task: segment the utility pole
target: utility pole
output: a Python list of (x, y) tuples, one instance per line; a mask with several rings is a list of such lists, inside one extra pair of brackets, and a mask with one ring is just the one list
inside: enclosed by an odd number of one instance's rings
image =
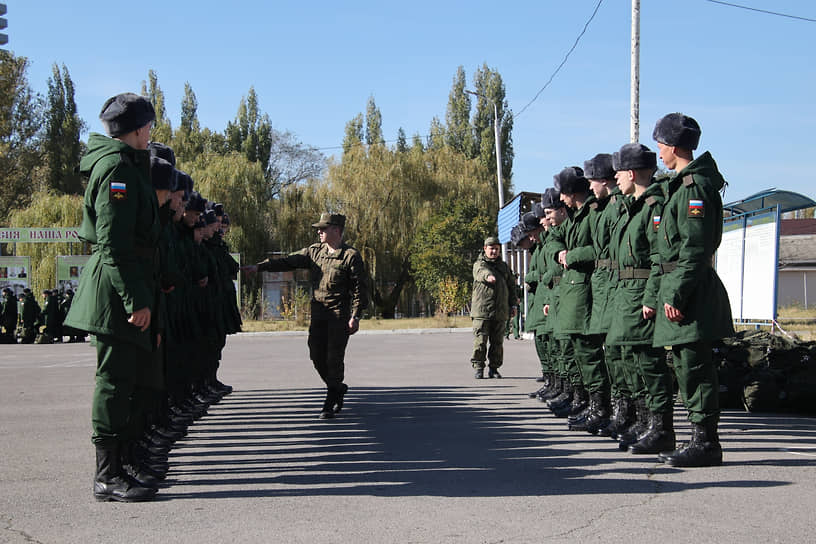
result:
[(640, 0), (632, 0), (631, 27), (631, 71), (630, 94), (630, 143), (636, 143), (639, 141), (639, 61), (640, 39)]

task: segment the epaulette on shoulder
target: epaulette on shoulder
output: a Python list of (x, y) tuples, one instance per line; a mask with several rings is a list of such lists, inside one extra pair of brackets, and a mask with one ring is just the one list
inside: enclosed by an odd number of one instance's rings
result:
[(612, 195), (610, 198), (610, 204), (614, 205), (617, 201), (617, 196), (619, 195)]
[(594, 202), (590, 204), (590, 208), (593, 210), (597, 210), (599, 206), (599, 204), (598, 202)]
[(694, 182), (692, 174), (687, 174), (687, 175), (683, 177), (683, 185), (687, 187), (688, 187), (694, 184)]
[(654, 205), (657, 201), (657, 200), (654, 196), (650, 196), (645, 199), (645, 203), (650, 207)]

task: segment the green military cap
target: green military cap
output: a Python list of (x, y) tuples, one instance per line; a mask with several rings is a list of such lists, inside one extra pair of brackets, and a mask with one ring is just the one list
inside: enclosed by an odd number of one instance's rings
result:
[(500, 241), (499, 241), (498, 237), (492, 236), (488, 237), (484, 240), (484, 246), (497, 245), (501, 245)]
[(318, 222), (312, 225), (312, 227), (319, 228), (324, 228), (330, 225), (335, 225), (344, 228), (346, 219), (344, 215), (340, 214), (332, 214), (325, 212), (322, 213)]

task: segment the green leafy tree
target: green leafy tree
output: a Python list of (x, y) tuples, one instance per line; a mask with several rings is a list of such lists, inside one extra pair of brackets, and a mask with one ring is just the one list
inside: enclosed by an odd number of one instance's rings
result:
[[(478, 97), (476, 111), (473, 118), (474, 138), (474, 144), (481, 161), (495, 170), (496, 166), (494, 123), (495, 116), (493, 102), (497, 105), (498, 117), (500, 129), (500, 144), (502, 159), (502, 173), (505, 198), (513, 194), (512, 183), (512, 167), (514, 156), (512, 137), (513, 120), (505, 96), (505, 87), (500, 74), (484, 64), (475, 72), (474, 81), (475, 92), (482, 96)], [(487, 96), (490, 100), (483, 98)]]
[(28, 58), (18, 57), (7, 51), (0, 49), (0, 170), (4, 179), (0, 183), (0, 222), (5, 222), (12, 209), (24, 207), (32, 200), (33, 188), (45, 186), (45, 170), (42, 165), (43, 159), (40, 149), (40, 136), (42, 121), (42, 99), (30, 89), (27, 78)]
[(43, 143), (43, 150), (46, 157), (48, 185), (58, 193), (79, 194), (83, 193), (83, 182), (78, 170), (79, 161), (83, 152), (83, 146), (80, 139), (81, 132), (86, 128), (78, 114), (74, 94), (74, 86), (66, 65), (62, 65), (62, 71), (55, 63), (52, 67), (52, 75), (48, 81), (47, 111), (45, 113), (45, 137)]
[(398, 153), (405, 153), (408, 149), (407, 138), (404, 130), (401, 126), (398, 130), (397, 138), (395, 148)]
[(431, 122), (427, 145), (427, 149), (432, 150), (439, 150), (446, 146), (446, 128), (442, 122), (440, 121), (438, 117), (434, 117)]
[(250, 87), (248, 94), (241, 99), (236, 117), (233, 122), (228, 123), (225, 134), (228, 150), (243, 153), (248, 161), (259, 163), (268, 181), (269, 177), (268, 168), (272, 142), (272, 131), (271, 120), (267, 114), (262, 114), (259, 107), (259, 102), (254, 87)]
[(384, 145), (384, 140), (382, 132), (382, 114), (378, 107), (377, 108), (373, 95), (368, 100), (366, 111), (365, 124), (365, 140), (367, 145)]
[(470, 121), (471, 107), (471, 96), (465, 92), (466, 86), (466, 78), (464, 68), (459, 66), (449, 95), (446, 116), (446, 144), (455, 150), (464, 154), (470, 158), (475, 157), (474, 149), (473, 128)]
[(413, 242), (410, 255), (411, 270), (417, 286), (429, 293), (442, 311), (447, 314), (457, 308), (450, 308), (451, 300), (460, 301), (469, 296), (473, 263), (478, 255), (485, 236), (493, 230), (494, 220), (484, 210), (472, 203), (460, 200), (448, 200), (439, 210), (427, 219), (419, 228)]
[(355, 148), (360, 146), (363, 141), (363, 130), (364, 120), (362, 114), (358, 114), (346, 124), (344, 138), (342, 146), (343, 152), (345, 155)]
[(166, 114), (165, 99), (164, 94), (158, 82), (158, 77), (155, 71), (150, 69), (148, 73), (148, 82), (142, 81), (141, 94), (149, 99), (154, 107), (156, 115), (154, 126), (151, 132), (151, 140), (168, 144), (172, 141), (173, 132), (171, 123)]

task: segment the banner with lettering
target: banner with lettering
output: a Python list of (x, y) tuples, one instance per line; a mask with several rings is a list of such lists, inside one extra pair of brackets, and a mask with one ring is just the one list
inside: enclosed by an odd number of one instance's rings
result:
[(73, 242), (82, 243), (78, 236), (78, 228), (0, 228), (0, 243), (34, 243), (57, 242)]

